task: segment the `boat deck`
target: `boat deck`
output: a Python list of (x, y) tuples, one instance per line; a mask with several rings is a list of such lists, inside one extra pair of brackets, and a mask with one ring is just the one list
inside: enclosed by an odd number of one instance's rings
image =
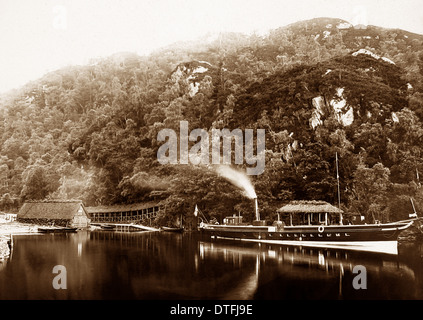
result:
[(412, 224), (412, 220), (393, 223), (383, 224), (357, 225), (311, 225), (289, 226), (278, 227), (274, 226), (232, 225), (225, 225), (203, 224), (200, 228), (203, 232), (215, 238), (221, 238), (237, 240), (251, 241), (289, 245), (297, 245), (314, 247), (335, 248), (341, 248), (354, 250), (381, 251), (388, 253), (396, 253), (398, 235)]

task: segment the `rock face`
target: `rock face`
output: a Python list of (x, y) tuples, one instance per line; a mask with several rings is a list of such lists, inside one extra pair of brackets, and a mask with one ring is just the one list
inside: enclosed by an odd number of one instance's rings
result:
[(190, 97), (195, 96), (199, 90), (201, 81), (203, 81), (206, 76), (210, 76), (210, 79), (217, 79), (217, 68), (213, 66), (207, 61), (192, 61), (179, 64), (173, 72), (172, 71), (171, 80), (175, 83), (181, 80), (185, 80), (189, 85), (189, 93)]

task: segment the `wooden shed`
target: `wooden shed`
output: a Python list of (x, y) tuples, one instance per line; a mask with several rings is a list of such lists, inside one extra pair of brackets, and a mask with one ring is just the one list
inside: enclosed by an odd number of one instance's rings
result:
[(29, 201), (24, 203), (17, 216), (18, 222), (31, 223), (45, 225), (69, 226), (81, 228), (85, 228), (89, 226), (90, 220), (86, 210), (81, 200), (56, 200), (52, 201)]

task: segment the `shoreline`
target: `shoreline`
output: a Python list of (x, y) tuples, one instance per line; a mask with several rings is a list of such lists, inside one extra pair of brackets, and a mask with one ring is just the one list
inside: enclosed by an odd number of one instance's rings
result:
[(30, 224), (23, 223), (15, 221), (9, 222), (10, 221), (4, 222), (3, 223), (0, 219), (0, 236), (16, 235), (25, 234), (34, 234), (38, 233), (38, 225)]

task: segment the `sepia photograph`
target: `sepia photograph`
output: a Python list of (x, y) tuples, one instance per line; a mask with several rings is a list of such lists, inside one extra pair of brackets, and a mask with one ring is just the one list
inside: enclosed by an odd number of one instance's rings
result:
[(232, 318), (258, 319), (264, 304), (270, 311), (289, 301), (423, 300), (423, 48), (423, 4), (421, 0), (213, 0), (0, 0), (0, 301), (131, 301), (161, 317)]

